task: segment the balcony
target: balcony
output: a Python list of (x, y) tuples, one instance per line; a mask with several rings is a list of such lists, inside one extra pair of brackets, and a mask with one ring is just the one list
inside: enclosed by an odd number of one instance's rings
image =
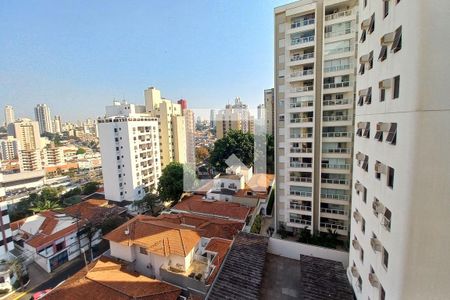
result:
[(321, 198), (324, 199), (330, 199), (335, 200), (348, 201), (350, 200), (350, 196), (348, 195), (335, 194), (321, 193)]
[(324, 67), (324, 73), (336, 72), (340, 71), (349, 70), (353, 68), (353, 65), (351, 64), (346, 64), (342, 65), (334, 66)]
[(310, 212), (312, 211), (312, 207), (311, 206), (307, 206), (294, 203), (290, 203), (290, 208), (292, 209), (306, 211)]
[(335, 179), (325, 178), (321, 178), (321, 182), (327, 184), (347, 185), (351, 184), (350, 183), (350, 181), (346, 179)]
[(338, 230), (344, 231), (348, 231), (348, 227), (345, 225), (340, 224), (336, 224), (324, 222), (320, 222), (320, 227), (327, 229)]
[(310, 198), (312, 197), (312, 193), (311, 192), (299, 191), (294, 190), (290, 190), (290, 195), (303, 197)]
[(350, 164), (332, 164), (322, 163), (321, 166), (324, 169), (329, 169), (344, 170), (348, 170), (352, 167), (351, 166)]
[(290, 90), (291, 93), (296, 93), (312, 91), (314, 90), (314, 86), (312, 85), (306, 85), (308, 86), (299, 87), (291, 89)]
[(340, 154), (350, 154), (352, 149), (350, 148), (330, 148), (328, 149), (322, 149), (322, 153)]
[(334, 209), (326, 208), (322, 208), (319, 210), (323, 213), (332, 214), (337, 215), (344, 216), (348, 215), (348, 212), (346, 210)]
[[(291, 73), (290, 76), (291, 79), (295, 79), (290, 81), (293, 81), (296, 79), (299, 79), (303, 77), (312, 76), (314, 74), (314, 70), (312, 69), (307, 69), (309, 70), (305, 70)], [(307, 78), (310, 79), (312, 78)]]
[(305, 225), (309, 226), (311, 225), (311, 221), (309, 220), (304, 219), (296, 217), (290, 216), (290, 222), (293, 223)]
[(352, 14), (352, 10), (345, 10), (347, 11), (342, 11), (331, 14), (325, 16), (325, 21), (328, 21), (340, 19), (345, 17), (353, 15)]
[(313, 117), (305, 117), (301, 118), (291, 118), (290, 123), (302, 123), (313, 122)]
[(335, 99), (331, 100), (324, 100), (323, 102), (323, 106), (332, 106), (347, 105), (351, 103), (351, 99)]
[(290, 167), (299, 168), (312, 168), (312, 163), (308, 163), (296, 162), (290, 162)]
[(306, 20), (296, 21), (292, 23), (291, 24), (291, 29), (294, 29), (306, 26), (315, 24), (315, 19), (304, 19)]
[(327, 32), (325, 34), (325, 38), (331, 38), (340, 36), (344, 35), (349, 34), (352, 32), (351, 28), (347, 28), (343, 30), (342, 30)]
[(300, 133), (296, 134), (292, 134), (291, 133), (290, 138), (312, 138), (313, 136), (313, 134), (311, 133)]
[[(323, 138), (351, 138), (353, 134), (352, 132), (323, 132), (322, 135)], [(325, 119), (325, 116), (324, 117)]]
[(324, 56), (329, 56), (339, 54), (350, 52), (352, 52), (354, 48), (350, 46), (346, 46), (348, 47), (333, 48), (335, 49), (325, 50), (324, 52)]
[(297, 182), (308, 183), (312, 183), (312, 178), (310, 177), (305, 177), (291, 176), (290, 179), (291, 182)]
[(290, 153), (312, 153), (312, 148), (291, 148), (290, 151)]
[(290, 59), (291, 62), (298, 61), (300, 61), (314, 58), (314, 52), (309, 52), (311, 53), (307, 53), (299, 55), (293, 55)]
[(330, 89), (339, 88), (350, 87), (351, 83), (352, 85), (353, 83), (349, 81), (343, 81), (345, 82), (333, 83), (325, 83), (323, 86), (324, 89)]
[(313, 34), (312, 36), (303, 37), (295, 38), (291, 40), (291, 44), (292, 46), (304, 44), (312, 42), (314, 42), (315, 38)]

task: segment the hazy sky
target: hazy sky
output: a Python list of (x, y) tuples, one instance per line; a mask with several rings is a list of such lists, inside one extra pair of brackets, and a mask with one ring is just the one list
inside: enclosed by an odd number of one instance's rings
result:
[(38, 103), (46, 103), (50, 106), (52, 115), (59, 114), (64, 120), (75, 120), (104, 114), (104, 106), (110, 104), (113, 99), (125, 99), (132, 103), (144, 103), (143, 90), (152, 85), (160, 89), (164, 97), (174, 100), (186, 98), (190, 106), (196, 108), (220, 108), (238, 96), (246, 103), (255, 106), (263, 101), (263, 89), (273, 87), (273, 7), (292, 1), (246, 0), (162, 1), (146, 0), (46, 1), (4, 0), (0, 2), (0, 105), (10, 104), (15, 107), (17, 117), (33, 116), (33, 107)]

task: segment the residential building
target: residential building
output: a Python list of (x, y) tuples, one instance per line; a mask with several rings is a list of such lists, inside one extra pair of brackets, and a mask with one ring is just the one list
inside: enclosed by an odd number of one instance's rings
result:
[(54, 122), (53, 120), (54, 126), (54, 133), (60, 133), (62, 132), (61, 127), (62, 129), (61, 117), (58, 115), (54, 117)]
[(185, 120), (181, 105), (161, 97), (161, 92), (152, 86), (144, 91), (146, 111), (152, 116), (158, 118), (159, 132), (159, 140), (161, 159), (161, 168), (164, 169), (170, 162), (175, 161), (182, 163), (187, 162), (186, 151), (186, 137)]
[(257, 107), (257, 119), (260, 120), (265, 119), (265, 104), (259, 104)]
[(217, 113), (215, 123), (216, 121), (216, 135), (218, 139), (222, 138), (226, 135), (228, 131), (233, 130), (237, 130), (241, 131), (245, 133), (255, 133), (254, 122), (254, 117), (251, 115), (247, 105), (243, 103), (239, 97), (235, 97), (234, 104), (227, 104), (224, 110), (221, 110)]
[(43, 157), (44, 157), (43, 161), (46, 167), (47, 166), (56, 166), (65, 164), (64, 153), (64, 151), (62, 147), (56, 147), (54, 143), (53, 142), (43, 149)]
[(41, 149), (41, 140), (39, 132), (39, 127), (38, 122), (27, 119), (20, 119), (8, 125), (8, 134), (13, 136), (17, 139), (19, 152), (20, 172), (28, 171), (37, 171), (42, 170)]
[(266, 130), (267, 134), (274, 135), (274, 125), (275, 109), (274, 105), (275, 101), (274, 100), (274, 88), (270, 88), (272, 89), (268, 89), (264, 90), (264, 100), (265, 112)]
[(276, 121), (276, 170), (277, 190), (276, 194), (277, 226), (282, 225), (295, 234), (306, 227), (316, 234), (331, 231), (336, 232), (341, 240), (347, 240), (349, 233), (353, 128), (353, 115), (355, 84), (355, 50), (357, 10), (355, 1), (339, 0), (328, 1), (318, 0), (304, 0), (281, 6), (275, 9), (275, 77)]
[[(389, 0), (385, 1), (359, 1), (359, 38), (358, 49), (357, 102), (355, 112), (355, 138), (354, 149), (350, 260), (348, 273), (357, 299), (446, 299), (450, 293), (450, 262), (448, 254), (450, 234), (448, 230), (450, 215), (448, 203), (450, 192), (449, 186), (450, 170), (450, 140), (448, 130), (450, 126), (450, 102), (448, 98), (448, 52), (450, 41), (442, 37), (449, 36), (448, 17), (449, 1), (410, 1)], [(429, 58), (424, 60), (425, 52)]]
[(106, 199), (116, 201), (134, 201), (142, 199), (146, 193), (156, 191), (158, 184), (158, 180), (161, 174), (160, 153), (160, 148), (158, 134), (158, 120), (145, 112), (145, 107), (124, 102), (120, 102), (114, 101), (112, 106), (106, 106), (106, 117), (98, 119), (98, 125), (100, 144), (100, 149), (102, 160), (102, 169)]
[(177, 102), (182, 106), (183, 115), (185, 119), (186, 141), (186, 162), (194, 166), (196, 162), (195, 155), (195, 145), (194, 141), (195, 127), (195, 118), (193, 110), (187, 108), (187, 100), (182, 99)]
[[(10, 221), (8, 212), (8, 208), (6, 203), (1, 203), (0, 206), (1, 213), (2, 215), (0, 219), (0, 259), (4, 259), (8, 256), (8, 252), (12, 251), (14, 248), (14, 244), (12, 238), (12, 232), (10, 228)], [(5, 196), (5, 191), (4, 187), (0, 187), (0, 199), (3, 199)], [(2, 179), (3, 174), (0, 174), (0, 179)]]
[(15, 116), (13, 107), (10, 105), (6, 105), (4, 109), (5, 119), (5, 126), (7, 126), (15, 121)]
[(53, 133), (53, 125), (52, 121), (49, 107), (45, 104), (38, 104), (35, 108), (35, 119), (39, 124), (40, 135), (46, 132), (51, 133)]
[(5, 160), (9, 161), (10, 160), (17, 160), (18, 158), (19, 148), (17, 139), (12, 136), (7, 136), (6, 139), (0, 139), (0, 160)]
[(79, 272), (62, 283), (45, 295), (45, 298), (50, 300), (69, 299), (77, 300), (90, 299), (153, 299), (178, 300), (182, 291), (179, 287), (144, 276), (134, 271), (132, 265), (120, 260), (104, 256), (99, 259), (86, 268), (82, 268)]
[(211, 109), (210, 112), (210, 128), (213, 129), (216, 127), (216, 111), (213, 109)]

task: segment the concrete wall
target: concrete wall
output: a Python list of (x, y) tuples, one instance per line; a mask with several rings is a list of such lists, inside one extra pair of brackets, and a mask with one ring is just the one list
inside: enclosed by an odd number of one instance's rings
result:
[(316, 257), (341, 262), (345, 269), (348, 265), (348, 252), (340, 251), (301, 243), (283, 240), (274, 238), (270, 238), (269, 240), (267, 252), (276, 255), (298, 260), (300, 259), (300, 255), (304, 255)]
[(110, 242), (110, 246), (111, 256), (125, 260), (129, 262), (131, 262), (135, 260), (135, 254), (132, 247), (125, 246), (115, 242), (111, 241)]

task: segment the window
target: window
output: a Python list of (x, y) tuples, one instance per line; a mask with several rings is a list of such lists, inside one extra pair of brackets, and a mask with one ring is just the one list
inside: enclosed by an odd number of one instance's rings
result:
[(118, 142), (119, 141), (118, 138), (115, 138), (115, 142)]
[(360, 259), (363, 264), (364, 261), (364, 252), (363, 248), (360, 248)]
[(121, 159), (120, 158), (120, 156), (117, 156), (117, 160)]
[(384, 61), (387, 57), (387, 45), (382, 45), (378, 59), (380, 61)]
[(382, 223), (386, 230), (389, 231), (390, 231), (391, 225), (392, 212), (387, 208), (385, 208), (385, 211), (383, 217), (383, 221)]
[(364, 187), (363, 186), (364, 191), (363, 192), (363, 196), (362, 200), (365, 204), (367, 201), (367, 189)]
[(365, 101), (366, 104), (371, 104), (372, 92), (372, 87), (369, 87), (367, 91), (367, 93)]
[(387, 183), (388, 187), (393, 188), (394, 184), (394, 169), (390, 167), (388, 167), (387, 178)]
[(382, 142), (383, 138), (383, 132), (381, 128), (381, 123), (378, 123), (377, 126), (377, 131), (374, 138), (376, 140)]
[(362, 218), (361, 227), (362, 234), (363, 232), (365, 235), (365, 225), (366, 223), (364, 218)]
[(279, 115), (279, 120), (280, 122), (284, 122), (285, 118), (285, 116), (283, 115)]
[(389, 256), (389, 254), (385, 248), (383, 248), (383, 256), (382, 254), (383, 258), (382, 259), (383, 265), (386, 269), (388, 268)]
[(383, 102), (385, 99), (386, 90), (383, 88), (381, 88), (380, 91), (380, 102)]
[[(375, 167), (375, 178), (379, 180), (381, 179), (381, 172), (377, 171), (377, 168)], [(381, 163), (378, 161), (377, 160), (375, 165), (376, 166)]]
[(359, 74), (362, 75), (365, 73), (365, 64), (363, 63), (361, 63), (359, 70)]
[(369, 157), (366, 155), (362, 164), (362, 169), (366, 171), (367, 173), (368, 169), (368, 161)]
[(376, 13), (372, 14), (368, 30), (369, 33), (373, 33), (373, 32), (375, 28), (375, 14)]
[(386, 294), (384, 289), (382, 285), (380, 283), (380, 300), (385, 300)]
[(370, 136), (370, 122), (366, 122), (364, 130), (363, 135), (365, 138), (369, 138)]
[(386, 18), (389, 13), (389, 0), (385, 0), (383, 1), (384, 3), (384, 18)]
[(394, 76), (394, 84), (393, 99), (395, 99), (399, 98), (400, 88), (400, 76), (396, 76), (395, 78)]
[(367, 7), (367, 0), (364, 0), (364, 8)]
[(402, 49), (402, 26), (401, 26), (395, 30), (395, 35), (391, 50), (392, 51), (395, 53)]
[(114, 132), (117, 132), (117, 128), (114, 128)]
[(368, 60), (369, 64), (369, 68), (368, 68), (369, 70), (373, 68), (373, 51), (371, 51), (369, 55), (369, 62)]
[(139, 250), (141, 254), (148, 255), (147, 250), (145, 248), (141, 247), (139, 247)]
[(386, 142), (391, 143), (389, 144), (395, 145), (396, 143), (396, 137), (397, 127), (397, 123), (391, 123), (388, 134), (386, 140)]
[(359, 106), (363, 106), (364, 100), (364, 96), (362, 95), (360, 95), (358, 100), (358, 104)]
[(366, 39), (366, 29), (363, 29), (362, 34), (361, 32), (360, 43), (364, 43)]

